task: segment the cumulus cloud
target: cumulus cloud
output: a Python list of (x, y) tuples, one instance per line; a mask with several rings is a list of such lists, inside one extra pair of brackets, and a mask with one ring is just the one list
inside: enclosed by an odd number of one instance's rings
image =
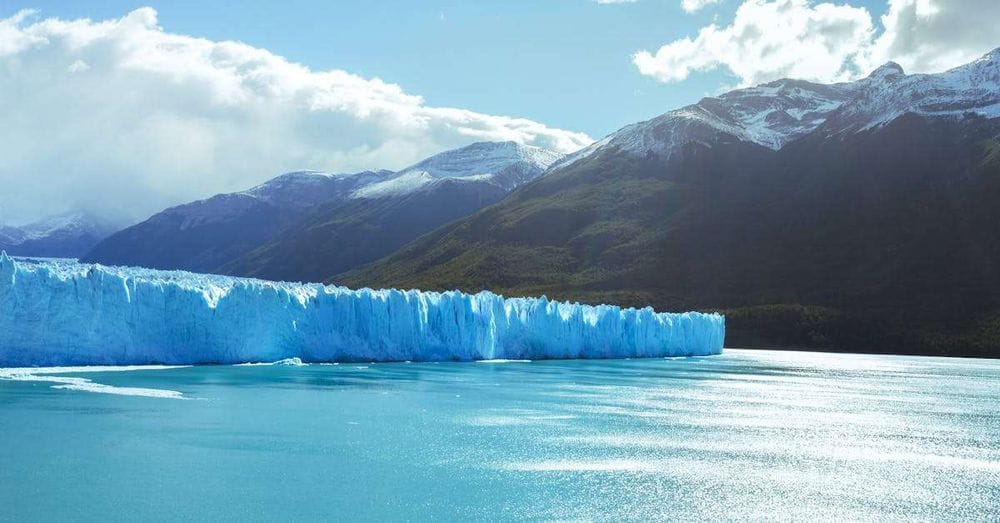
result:
[(1000, 46), (1000, 0), (890, 0), (888, 12), (880, 18), (884, 31), (871, 47), (864, 65), (870, 68), (892, 59), (911, 72), (938, 72), (971, 61)]
[(17, 221), (70, 210), (97, 210), (139, 219), (168, 205), (247, 187), (282, 172), (297, 169), (349, 171), (371, 168), (397, 168), (434, 153), (478, 140), (509, 140), (570, 152), (592, 141), (584, 134), (551, 128), (531, 120), (483, 114), (458, 108), (434, 107), (396, 85), (339, 70), (315, 71), (264, 50), (236, 42), (214, 41), (163, 31), (152, 8), (140, 8), (119, 19), (106, 21), (42, 19), (29, 10), (0, 21), (0, 167), (0, 219)]
[(694, 38), (685, 38), (668, 43), (655, 52), (639, 51), (632, 59), (641, 73), (665, 82), (682, 81), (692, 73), (722, 68), (734, 74), (744, 87), (784, 77), (829, 82), (856, 79), (888, 60), (897, 61), (909, 72), (937, 72), (969, 61), (1000, 45), (1000, 2), (993, 0), (891, 0), (878, 29), (868, 9), (845, 4), (815, 3), (804, 0), (747, 0), (738, 7), (732, 23), (723, 27), (713, 24), (701, 29)]
[(719, 2), (721, 0), (682, 0), (681, 5), (682, 9), (687, 12), (694, 12), (699, 10), (709, 5), (714, 4)]

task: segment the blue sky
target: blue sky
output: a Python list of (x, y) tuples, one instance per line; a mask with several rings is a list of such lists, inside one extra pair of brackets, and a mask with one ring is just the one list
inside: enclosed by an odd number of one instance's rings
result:
[[(164, 30), (217, 40), (237, 40), (266, 49), (317, 70), (342, 69), (366, 77), (376, 76), (421, 96), (431, 105), (459, 107), (487, 113), (523, 117), (600, 137), (628, 124), (698, 100), (736, 82), (732, 75), (718, 70), (693, 75), (681, 83), (664, 84), (638, 72), (630, 56), (640, 49), (654, 50), (670, 40), (695, 35), (699, 28), (717, 19), (720, 24), (730, 23), (738, 1), (724, 0), (692, 14), (681, 10), (680, 0), (651, 0), (607, 6), (586, 0), (491, 1), (262, 1), (218, 2), (181, 1), (161, 2), (105, 1), (94, 3), (38, 0), (6, 10), (8, 16), (21, 7), (35, 7), (44, 17), (110, 19), (145, 5), (155, 7)], [(885, 12), (885, 2), (851, 1), (852, 5), (869, 7), (873, 15)]]

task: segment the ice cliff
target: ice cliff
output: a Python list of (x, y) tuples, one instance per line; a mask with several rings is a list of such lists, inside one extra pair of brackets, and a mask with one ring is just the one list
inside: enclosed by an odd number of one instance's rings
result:
[(592, 306), (551, 301), (544, 298), (505, 298), (489, 292), (477, 293), (353, 289), (315, 284), (294, 284), (181, 272), (82, 264), (67, 261), (14, 259), (0, 253), (0, 367), (21, 366), (234, 363), (300, 358), (304, 361), (426, 361), (508, 359), (656, 357), (717, 354), (723, 349), (724, 318), (717, 314), (689, 313), (671, 314), (606, 305)]

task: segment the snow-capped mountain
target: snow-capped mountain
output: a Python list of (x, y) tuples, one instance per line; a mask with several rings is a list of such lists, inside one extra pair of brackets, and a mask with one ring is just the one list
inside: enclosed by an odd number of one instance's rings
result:
[(296, 208), (306, 208), (332, 200), (348, 196), (358, 188), (382, 181), (395, 175), (394, 171), (384, 170), (344, 174), (334, 174), (315, 171), (302, 171), (286, 173), (238, 194), (250, 196), (271, 204)]
[(600, 151), (619, 151), (636, 155), (651, 153), (668, 157), (685, 145), (695, 143), (711, 147), (714, 143), (739, 140), (776, 150), (793, 141), (815, 131), (828, 135), (867, 130), (884, 124), (903, 114), (912, 113), (935, 117), (961, 117), (973, 114), (988, 118), (1000, 117), (1000, 47), (977, 60), (942, 73), (907, 75), (898, 64), (890, 62), (878, 68), (867, 77), (854, 82), (827, 85), (798, 80), (784, 79), (750, 88), (734, 90), (626, 127), (558, 162), (554, 167), (562, 167)]
[(883, 125), (906, 113), (932, 117), (961, 118), (974, 115), (984, 118), (1000, 118), (1000, 47), (975, 61), (938, 74), (922, 74), (906, 75), (899, 65), (891, 62), (878, 68), (867, 78), (853, 84), (855, 88), (850, 99), (829, 115), (821, 131), (827, 134), (862, 131)]
[(212, 223), (226, 223), (262, 207), (272, 207), (288, 214), (301, 214), (316, 205), (348, 196), (359, 187), (383, 180), (394, 174), (392, 171), (367, 171), (355, 173), (335, 174), (312, 171), (297, 171), (280, 175), (259, 185), (243, 191), (218, 195), (205, 199), (169, 208), (153, 216), (148, 221), (157, 222), (165, 220), (174, 223), (179, 223), (180, 229), (184, 230)]
[(540, 293), (561, 299), (727, 311), (727, 337), (735, 344), (844, 349), (899, 350), (938, 354), (998, 356), (997, 320), (1000, 316), (1000, 132), (1000, 50), (944, 73), (906, 75), (897, 64), (886, 64), (859, 81), (831, 85), (785, 80), (723, 94), (627, 127), (550, 168), (546, 175), (492, 206), (418, 238), (387, 257), (336, 278), (348, 287), (498, 290), (510, 295)]
[(495, 185), (506, 192), (536, 177), (562, 156), (558, 153), (537, 147), (508, 142), (478, 142), (461, 148), (440, 153), (402, 170), (391, 178), (364, 186), (354, 192), (353, 196), (359, 198), (377, 198), (391, 196), (399, 196), (430, 188), (441, 180), (458, 180)]
[(385, 256), (406, 243), (449, 222), (468, 215), (501, 199), (512, 190), (540, 176), (560, 155), (551, 151), (509, 142), (481, 142), (432, 156), (380, 181), (359, 187), (348, 199), (333, 205), (323, 206), (288, 228), (273, 240), (243, 257), (221, 268), (221, 272), (283, 280), (322, 280)]
[(25, 232), (21, 228), (13, 226), (4, 225), (0, 225), (0, 246), (6, 246), (18, 244), (23, 240)]
[(73, 212), (50, 216), (22, 226), (0, 226), (0, 248), (13, 255), (48, 257), (78, 257), (85, 253), (95, 245), (120, 227), (110, 220), (97, 217), (93, 214), (81, 212)]
[[(178, 269), (236, 274), (258, 274), (260, 262), (237, 262), (260, 248), (295, 236), (294, 231), (311, 231), (338, 212), (371, 214), (375, 208), (389, 207), (360, 223), (350, 222), (339, 225), (376, 234), (379, 227), (392, 225), (408, 205), (420, 210), (422, 217), (411, 217), (396, 228), (407, 233), (384, 232), (386, 245), (396, 245), (397, 237), (408, 240), (441, 224), (441, 219), (461, 217), (495, 201), (514, 188), (540, 175), (559, 155), (550, 151), (508, 142), (481, 142), (435, 155), (399, 172), (383, 170), (344, 174), (304, 171), (286, 173), (247, 190), (220, 195), (167, 209), (134, 226), (117, 233), (95, 247), (83, 260), (113, 265), (132, 265), (161, 269)], [(350, 252), (364, 261), (371, 261), (361, 254), (373, 247), (373, 242), (358, 239), (352, 243), (335, 243), (332, 248)], [(338, 236), (317, 237), (304, 250), (320, 252)], [(281, 272), (288, 279), (308, 279), (300, 271)], [(289, 251), (283, 256), (293, 260), (298, 254)], [(313, 224), (298, 228), (301, 223)]]

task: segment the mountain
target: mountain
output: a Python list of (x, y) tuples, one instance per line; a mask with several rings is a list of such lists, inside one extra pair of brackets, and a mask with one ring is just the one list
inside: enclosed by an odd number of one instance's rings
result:
[(273, 279), (315, 281), (386, 255), (401, 245), (445, 223), (467, 215), (500, 199), (505, 193), (541, 174), (560, 154), (511, 142), (484, 142), (441, 153), (398, 172), (385, 170), (346, 174), (331, 174), (313, 171), (287, 173), (246, 191), (221, 195), (163, 210), (145, 221), (110, 236), (83, 257), (84, 262), (264, 277)]
[(479, 290), (631, 305), (652, 305), (660, 310), (697, 309), (726, 311), (728, 345), (820, 347), (841, 350), (1000, 356), (1000, 205), (1000, 53), (999, 49), (974, 62), (940, 74), (907, 75), (892, 62), (856, 82), (825, 85), (794, 80), (782, 80), (713, 97), (623, 129), (553, 165), (546, 175), (514, 191), (499, 203), (434, 231), (374, 264), (330, 278), (351, 286)]
[(235, 193), (221, 194), (205, 199), (169, 208), (138, 224), (115, 233), (94, 247), (81, 261), (111, 265), (125, 265), (161, 269), (180, 269), (201, 272), (216, 272), (220, 266), (256, 248), (271, 239), (285, 227), (293, 223), (319, 204), (346, 197), (359, 187), (382, 180), (393, 174), (389, 171), (368, 171), (350, 174), (332, 174), (313, 171), (300, 171), (281, 175), (253, 188)]
[(51, 216), (23, 226), (0, 226), (0, 249), (12, 255), (27, 256), (77, 258), (119, 228), (114, 222), (82, 211)]
[(433, 156), (380, 181), (360, 187), (345, 200), (328, 203), (287, 229), (263, 246), (222, 267), (223, 273), (283, 280), (317, 281), (388, 255), (404, 244), (446, 223), (468, 215), (499, 200), (513, 189), (537, 177), (562, 155), (543, 149), (507, 142), (481, 142)]

